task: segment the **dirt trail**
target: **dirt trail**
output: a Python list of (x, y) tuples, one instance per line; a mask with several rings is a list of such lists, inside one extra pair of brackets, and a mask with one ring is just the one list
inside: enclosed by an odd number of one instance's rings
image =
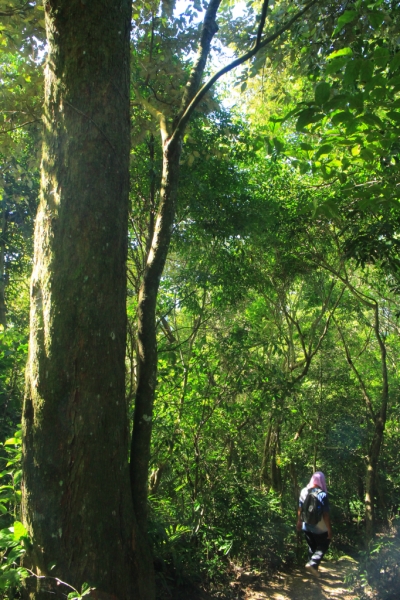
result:
[(324, 561), (320, 567), (320, 578), (316, 579), (303, 569), (295, 569), (289, 574), (280, 573), (268, 581), (264, 582), (260, 580), (248, 584), (244, 590), (244, 600), (357, 600), (357, 595), (348, 590), (344, 582), (347, 575), (356, 570), (356, 562), (346, 559), (342, 559), (335, 563)]

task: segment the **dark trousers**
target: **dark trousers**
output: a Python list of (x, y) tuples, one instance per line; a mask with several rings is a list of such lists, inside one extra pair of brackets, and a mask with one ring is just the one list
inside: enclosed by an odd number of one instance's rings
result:
[(328, 550), (330, 543), (330, 539), (328, 539), (328, 534), (327, 532), (320, 534), (314, 534), (305, 530), (304, 533), (308, 546), (309, 562), (313, 567), (318, 568), (319, 565), (324, 555)]

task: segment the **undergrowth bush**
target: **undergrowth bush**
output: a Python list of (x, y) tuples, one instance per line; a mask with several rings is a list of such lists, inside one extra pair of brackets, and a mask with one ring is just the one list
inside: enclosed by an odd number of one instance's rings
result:
[(400, 533), (398, 529), (390, 534), (380, 534), (374, 541), (368, 551), (361, 553), (360, 569), (360, 577), (361, 585), (365, 590), (368, 586), (377, 599), (382, 600), (391, 600), (399, 597), (400, 581)]
[(211, 498), (195, 501), (192, 505), (157, 496), (150, 498), (150, 534), (156, 559), (156, 567), (165, 579), (178, 585), (192, 583), (201, 581), (208, 586), (218, 585), (227, 580), (231, 562), (239, 563), (251, 568), (280, 567), (295, 551), (293, 545), (293, 530), (283, 512), (280, 497), (272, 492), (265, 493), (260, 490), (238, 486), (234, 488), (217, 489)]
[(26, 530), (20, 521), (20, 505), (21, 493), (20, 488), (21, 474), (21, 433), (20, 429), (2, 445), (2, 455), (0, 459), (2, 463), (2, 469), (0, 473), (0, 556), (0, 593), (2, 598), (12, 598), (24, 578), (29, 575), (28, 571), (22, 567), (21, 560), (29, 543), (29, 538)]

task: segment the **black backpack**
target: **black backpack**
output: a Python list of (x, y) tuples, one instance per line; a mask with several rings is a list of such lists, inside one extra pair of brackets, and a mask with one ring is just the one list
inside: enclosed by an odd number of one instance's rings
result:
[(302, 513), (301, 513), (303, 522), (310, 525), (316, 525), (320, 521), (321, 517), (321, 504), (318, 499), (318, 495), (322, 490), (318, 488), (313, 488), (309, 490), (302, 507)]

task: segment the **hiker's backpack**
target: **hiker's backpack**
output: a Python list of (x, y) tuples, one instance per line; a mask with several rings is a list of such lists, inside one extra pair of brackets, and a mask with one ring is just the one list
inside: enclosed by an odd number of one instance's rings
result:
[(321, 504), (318, 498), (318, 494), (321, 493), (321, 489), (317, 488), (313, 488), (309, 490), (302, 507), (302, 520), (307, 524), (312, 525), (316, 525), (320, 521), (321, 515)]

